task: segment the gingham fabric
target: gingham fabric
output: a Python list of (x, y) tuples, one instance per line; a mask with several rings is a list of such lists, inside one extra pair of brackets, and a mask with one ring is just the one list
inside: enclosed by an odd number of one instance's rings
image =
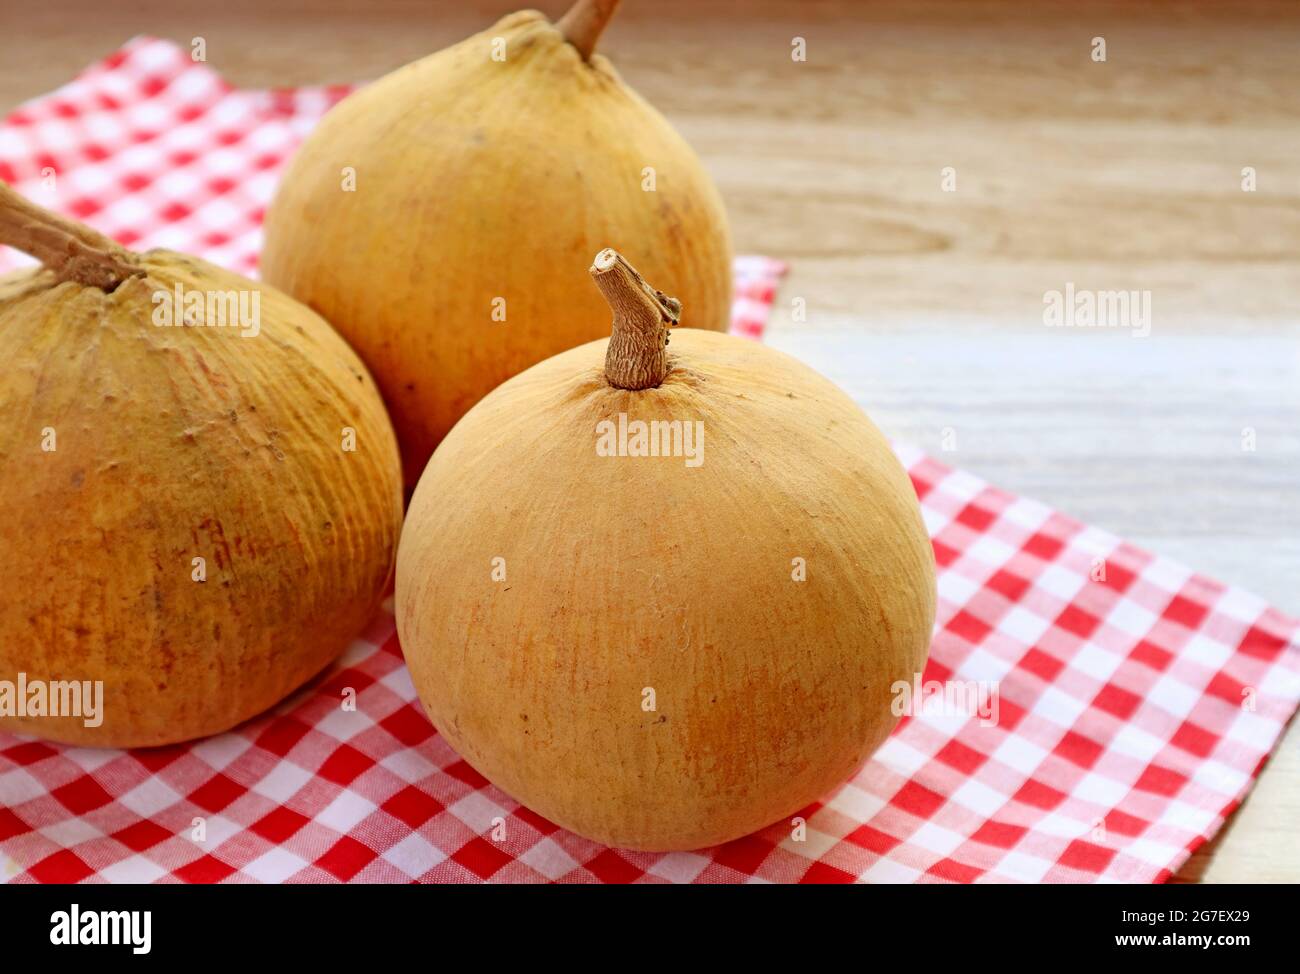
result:
[[(10, 881), (309, 882), (360, 881), (794, 882), (903, 881), (1156, 881), (1166, 879), (1241, 801), (1300, 699), (1300, 624), (1245, 592), (1219, 584), (908, 448), (898, 448), (920, 498), (939, 568), (939, 612), (926, 681), (996, 685), (997, 722), (935, 706), (905, 718), (891, 739), (852, 780), (791, 819), (728, 845), (692, 853), (648, 854), (609, 849), (569, 834), (507, 798), (475, 772), (436, 734), (419, 707), (386, 610), (328, 673), (268, 714), (226, 734), (189, 745), (133, 752), (68, 748), (0, 733), (0, 876)], [(138, 249), (164, 245), (251, 272), (256, 260), (261, 216), (284, 158), (345, 88), (270, 93), (236, 91), (171, 44), (139, 38), (62, 90), (24, 106), (0, 127), (0, 176), (43, 203), (88, 221)], [(736, 331), (758, 337), (783, 267), (775, 260), (743, 258), (737, 261)], [(355, 711), (340, 707), (346, 688), (355, 690)]]

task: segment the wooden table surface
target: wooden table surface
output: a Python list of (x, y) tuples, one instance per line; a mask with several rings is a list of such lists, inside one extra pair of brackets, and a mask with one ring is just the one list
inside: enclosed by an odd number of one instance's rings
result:
[[(1026, 4), (1001, 0), (869, 3), (676, 0), (626, 0), (601, 44), (628, 80), (675, 122), (714, 172), (730, 212), (737, 250), (782, 256), (791, 266), (769, 337), (849, 389), (889, 435), (910, 440), (954, 463), (1300, 613), (1300, 57), (1300, 4), (1248, 2)], [(141, 0), (128, 4), (53, 1), (0, 7), (0, 112), (55, 87), (135, 33), (206, 42), (209, 63), (240, 87), (365, 80), (460, 39), (513, 8), (507, 1)], [(1293, 727), (1250, 798), (1219, 839), (1194, 856), (1179, 878), (1210, 881), (1300, 881), (1300, 733)], [(1070, 282), (1079, 288), (1151, 291), (1151, 334), (1142, 339), (1123, 329), (1051, 329), (1043, 326), (1043, 295)], [(1243, 167), (1256, 170), (1257, 191), (1242, 191)], [(790, 58), (795, 36), (806, 39), (807, 61)], [(955, 169), (956, 191), (941, 189), (943, 167)], [(1089, 57), (1098, 35), (1106, 40), (1106, 62)], [(793, 299), (806, 302), (807, 321), (792, 320)], [(1256, 450), (1242, 450), (1244, 428), (1255, 429)], [(557, 17), (564, 0), (538, 4)], [(957, 448), (942, 450), (947, 428)]]

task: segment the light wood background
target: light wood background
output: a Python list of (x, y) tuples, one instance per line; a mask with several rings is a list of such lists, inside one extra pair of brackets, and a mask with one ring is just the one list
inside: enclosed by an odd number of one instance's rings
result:
[[(1300, 612), (1300, 4), (1293, 2), (1027, 3), (1005, 0), (867, 3), (677, 0), (626, 0), (601, 45), (627, 79), (676, 123), (714, 172), (730, 212), (737, 250), (780, 256), (792, 265), (769, 338), (849, 388), (889, 434), (915, 442), (960, 466)], [(55, 87), (132, 35), (149, 32), (185, 44), (202, 35), (211, 65), (241, 87), (365, 80), (455, 41), (512, 9), (508, 1), (182, 0), (52, 1), (0, 6), (0, 111)], [(1300, 881), (1300, 733), (1293, 728), (1247, 803), (1219, 839), (1196, 855), (1179, 878), (1212, 881)], [(1043, 295), (1069, 281), (1081, 288), (1151, 290), (1152, 335), (1044, 328)], [(1256, 169), (1258, 191), (1242, 192), (1242, 168)], [(806, 38), (807, 62), (791, 61), (791, 41)], [(956, 192), (940, 190), (941, 169), (956, 169)], [(1096, 36), (1106, 39), (1106, 63), (1089, 58)], [(790, 301), (806, 301), (807, 321), (792, 321)], [(1242, 429), (1256, 430), (1257, 450), (1242, 451)], [(955, 431), (956, 450), (941, 451), (944, 428)], [(537, 4), (557, 17), (564, 0)]]

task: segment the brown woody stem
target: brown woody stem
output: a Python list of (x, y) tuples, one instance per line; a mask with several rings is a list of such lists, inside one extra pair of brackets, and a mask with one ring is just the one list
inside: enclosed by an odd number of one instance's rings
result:
[(145, 273), (136, 263), (135, 255), (107, 237), (85, 225), (68, 220), (31, 202), (0, 181), (0, 244), (6, 244), (35, 257), (61, 281), (74, 281), (110, 292), (128, 278)]
[(600, 36), (618, 6), (619, 0), (579, 0), (563, 15), (556, 25), (568, 42), (574, 46), (585, 60), (590, 60)]
[(589, 271), (613, 312), (612, 332), (605, 359), (605, 377), (611, 385), (621, 389), (640, 390), (659, 386), (668, 373), (667, 347), (670, 327), (678, 323), (681, 311), (681, 302), (651, 287), (625, 259), (612, 249), (604, 249), (597, 255)]

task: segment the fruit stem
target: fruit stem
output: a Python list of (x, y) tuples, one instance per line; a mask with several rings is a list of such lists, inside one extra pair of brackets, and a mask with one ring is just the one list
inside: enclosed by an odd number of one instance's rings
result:
[(579, 0), (563, 15), (556, 25), (566, 40), (578, 50), (584, 60), (590, 60), (600, 36), (618, 6), (619, 0)]
[(666, 350), (670, 327), (679, 322), (682, 303), (649, 286), (638, 272), (614, 249), (605, 249), (596, 255), (590, 273), (613, 312), (612, 332), (605, 361), (605, 376), (610, 385), (626, 390), (640, 390), (659, 386), (669, 372)]
[(34, 257), (55, 274), (57, 281), (73, 281), (111, 292), (127, 278), (144, 274), (144, 270), (136, 265), (134, 255), (109, 238), (82, 224), (68, 220), (30, 202), (0, 180), (0, 244), (6, 244)]

